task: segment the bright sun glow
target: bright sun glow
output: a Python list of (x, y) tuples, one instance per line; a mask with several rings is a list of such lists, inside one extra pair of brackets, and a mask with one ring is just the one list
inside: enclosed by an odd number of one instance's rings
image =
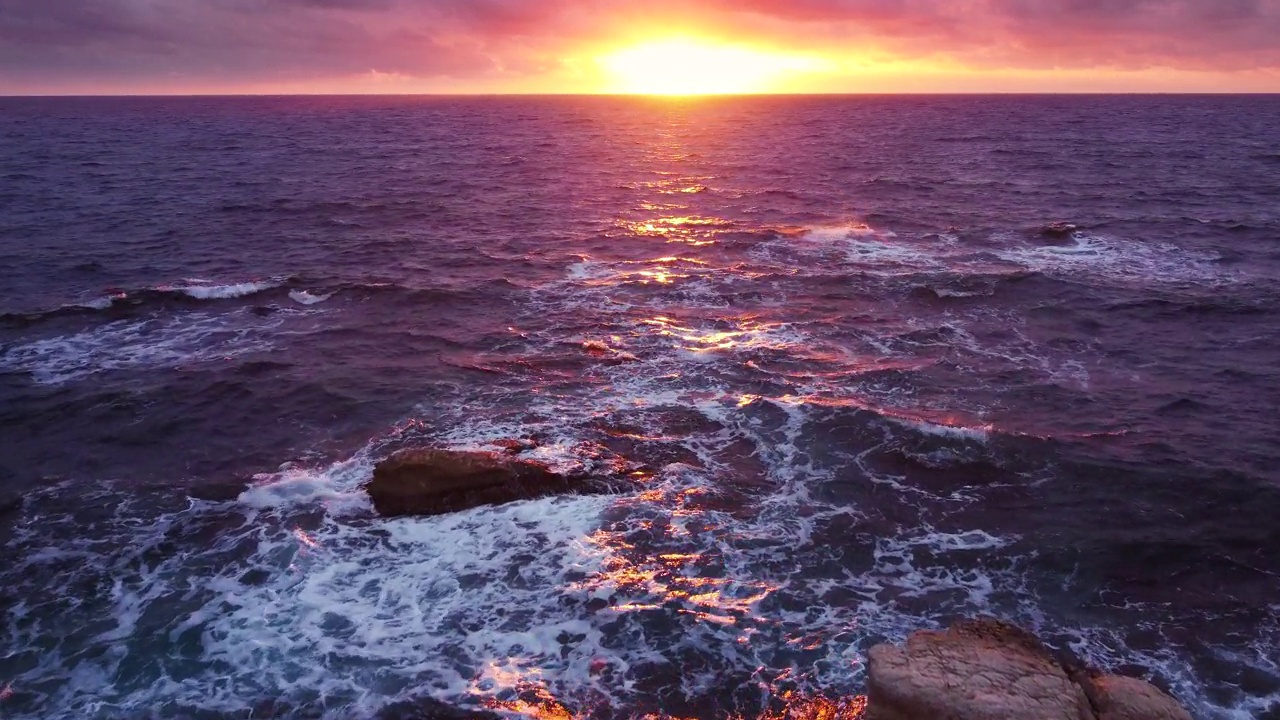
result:
[(779, 90), (777, 83), (787, 75), (816, 69), (817, 64), (813, 59), (739, 47), (716, 45), (687, 40), (669, 40), (644, 44), (620, 50), (601, 58), (600, 62), (610, 78), (611, 91), (623, 93), (669, 95), (689, 95), (769, 92)]

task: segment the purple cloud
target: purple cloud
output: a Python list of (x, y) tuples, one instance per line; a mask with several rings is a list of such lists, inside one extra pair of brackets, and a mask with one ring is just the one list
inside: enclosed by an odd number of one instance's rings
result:
[(114, 85), (233, 85), (316, 81), (375, 73), (424, 79), (519, 79), (554, 67), (561, 53), (575, 44), (607, 40), (613, 33), (643, 24), (713, 29), (724, 37), (835, 51), (872, 45), (909, 57), (945, 55), (971, 66), (1009, 69), (1170, 67), (1180, 70), (1277, 71), (1280, 61), (1280, 0), (601, 0), (0, 0), (0, 91), (38, 90), (70, 83)]

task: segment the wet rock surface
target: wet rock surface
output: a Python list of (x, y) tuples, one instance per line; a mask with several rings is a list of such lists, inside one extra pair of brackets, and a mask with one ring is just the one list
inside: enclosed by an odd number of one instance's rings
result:
[(1147, 682), (1138, 679), (1094, 674), (1054, 655), (1033, 634), (998, 620), (980, 619), (958, 623), (946, 631), (920, 631), (911, 635), (903, 646), (880, 644), (869, 651), (867, 720), (1190, 720), (1190, 714), (1170, 697)]
[(600, 491), (604, 487), (588, 478), (557, 473), (542, 465), (493, 453), (427, 449), (411, 449), (398, 452), (377, 465), (367, 489), (379, 514), (386, 517), (434, 515), (455, 512), (485, 505), (494, 505), (558, 494), (577, 494)]
[(1095, 699), (1098, 720), (1191, 720), (1190, 714), (1170, 697), (1147, 682), (1134, 678), (1118, 676), (1102, 676), (1092, 680), (1096, 691), (1091, 697)]

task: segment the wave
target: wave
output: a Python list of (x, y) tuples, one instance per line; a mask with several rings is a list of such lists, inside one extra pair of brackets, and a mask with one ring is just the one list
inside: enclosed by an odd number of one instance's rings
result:
[(125, 311), (143, 306), (159, 303), (216, 301), (238, 299), (259, 295), (287, 285), (293, 281), (289, 278), (275, 278), (266, 280), (243, 281), (221, 284), (200, 280), (193, 280), (178, 284), (167, 284), (132, 290), (110, 289), (106, 294), (86, 300), (67, 303), (49, 310), (29, 312), (9, 312), (0, 314), (0, 323), (19, 326), (25, 326), (61, 317), (109, 311)]
[[(1219, 285), (1237, 281), (1239, 277), (1224, 266), (1221, 253), (1184, 248), (1166, 242), (1144, 242), (1082, 231), (1075, 224), (1051, 223), (1035, 230), (1035, 240), (1030, 242), (1025, 231), (997, 233), (980, 245), (964, 241), (956, 234), (902, 235), (860, 223), (809, 227), (797, 236), (808, 242), (795, 243), (784, 235), (776, 241), (762, 243), (753, 253), (774, 264), (797, 263), (796, 255), (821, 257), (821, 264), (806, 258), (810, 273), (829, 276), (833, 260), (847, 271), (851, 269), (868, 276), (886, 278), (952, 274), (958, 278), (992, 276), (1018, 278), (1032, 274), (1112, 284), (1190, 284)], [(940, 288), (939, 297), (963, 297), (974, 288)]]
[(1077, 231), (1070, 234), (1068, 243), (1047, 245), (1014, 247), (994, 251), (995, 255), (1004, 261), (1047, 274), (1124, 283), (1217, 283), (1229, 281), (1232, 277), (1219, 266), (1219, 254), (1180, 248), (1169, 243), (1132, 241), (1100, 235), (1092, 235)]
[(1004, 272), (989, 272), (978, 270), (968, 273), (945, 273), (930, 277), (926, 276), (922, 277), (923, 282), (912, 289), (912, 295), (925, 300), (951, 300), (973, 298), (987, 298), (995, 296), (1001, 289), (1042, 275), (1036, 271), (1017, 269), (1011, 269)]
[(1215, 298), (1187, 299), (1159, 297), (1112, 303), (1106, 306), (1107, 311), (1125, 311), (1140, 310), (1166, 315), (1206, 315), (1247, 316), (1273, 313), (1276, 306), (1273, 298), (1261, 297), (1247, 299)]
[(437, 287), (415, 287), (393, 282), (365, 281), (342, 281), (288, 277), (277, 277), (268, 279), (221, 283), (199, 280), (193, 280), (132, 290), (112, 289), (106, 294), (86, 300), (70, 302), (49, 310), (0, 313), (0, 325), (23, 328), (59, 318), (101, 314), (114, 319), (126, 318), (149, 309), (174, 305), (195, 308), (210, 304), (261, 298), (288, 299), (300, 305), (309, 306), (325, 302), (339, 293), (372, 294), (402, 294), (417, 301), (438, 300), (451, 297), (462, 297), (481, 291), (489, 293), (506, 291), (518, 287), (503, 278), (475, 288), (457, 289)]
[(303, 305), (314, 305), (326, 301), (332, 297), (336, 293), (332, 292), (325, 294), (313, 294), (304, 290), (297, 290), (289, 292), (289, 297), (296, 302)]
[(279, 317), (263, 317), (250, 313), (240, 313), (234, 316), (197, 312), (160, 318), (118, 319), (80, 331), (8, 346), (0, 354), (0, 371), (28, 373), (37, 384), (59, 385), (105, 371), (138, 370), (179, 367), (191, 363), (225, 359), (267, 349), (273, 346), (269, 331), (283, 322)]
[(889, 419), (923, 434), (950, 439), (957, 439), (984, 443), (989, 440), (994, 427), (990, 425), (976, 426), (969, 426), (957, 424), (950, 424), (909, 417), (899, 414), (885, 414)]
[[(31, 646), (74, 616), (79, 629), (55, 649), (32, 656), (31, 671), (13, 679), (24, 692), (44, 693), (45, 707), (81, 716), (97, 702), (126, 711), (158, 705), (244, 714), (263, 696), (301, 705), (318, 693), (350, 715), (373, 714), (388, 702), (423, 692), (423, 676), (436, 696), (466, 707), (505, 702), (530, 686), (556, 706), (657, 710), (655, 697), (702, 718), (730, 715), (717, 688), (746, 686), (757, 695), (789, 687), (805, 694), (858, 687), (867, 638), (901, 635), (946, 615), (998, 612), (1013, 606), (1040, 613), (1015, 534), (971, 521), (915, 520), (918, 495), (851, 495), (867, 484), (854, 466), (819, 462), (815, 427), (838, 403), (792, 397), (751, 403), (716, 384), (686, 384), (671, 375), (703, 372), (682, 353), (698, 347), (708, 356), (735, 357), (737, 349), (815, 348), (797, 327), (754, 320), (725, 327), (665, 316), (649, 319), (631, 335), (583, 337), (577, 354), (606, 357), (624, 350), (652, 349), (653, 359), (607, 367), (607, 384), (516, 397), (488, 383), (430, 397), (415, 415), (431, 420), (399, 425), (351, 457), (325, 465), (287, 465), (225, 502), (193, 501), (191, 508), (147, 522), (125, 511), (111, 524), (112, 543), (77, 535), (57, 549), (39, 543), (0, 572), (7, 581), (65, 571), (69, 588), (107, 583), (114, 602), (83, 609), (70, 589), (21, 594), (41, 599), (14, 646)], [(646, 472), (613, 496), (545, 499), (439, 517), (385, 521), (372, 517), (362, 485), (390, 444), (430, 440), (445, 447), (490, 448), (505, 438), (537, 438), (523, 453), (569, 471), (610, 460), (599, 434), (601, 419), (636, 428), (625, 438), (638, 446), (680, 445), (686, 456), (646, 463)], [(860, 440), (982, 451), (990, 428), (941, 416), (872, 408), (877, 417), (853, 422)], [(731, 495), (746, 467), (761, 479), (747, 499)], [(868, 500), (906, 518), (900, 526), (877, 521)], [(80, 684), (55, 681), (73, 661), (86, 673)], [(139, 635), (140, 621), (157, 643), (143, 648), (119, 641)], [(951, 478), (932, 502), (961, 503)], [(50, 517), (46, 526), (81, 527), (79, 519)], [(566, 342), (562, 334), (548, 333), (547, 347)], [(145, 654), (144, 670), (127, 672)]]
[(276, 280), (243, 282), (222, 285), (212, 284), (196, 284), (179, 287), (160, 287), (155, 290), (162, 292), (179, 292), (199, 300), (211, 300), (239, 298), (257, 294), (281, 286), (284, 281)]

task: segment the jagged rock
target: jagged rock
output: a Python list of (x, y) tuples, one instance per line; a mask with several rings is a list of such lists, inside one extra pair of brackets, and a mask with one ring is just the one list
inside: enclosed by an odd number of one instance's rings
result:
[(991, 619), (961, 622), (945, 632), (919, 631), (909, 637), (905, 646), (877, 645), (869, 651), (867, 720), (1091, 720), (1094, 716), (1083, 690), (1072, 682), (1063, 668), (1035, 637), (1015, 627)]
[(595, 488), (588, 480), (559, 474), (540, 464), (518, 460), (492, 453), (425, 449), (412, 449), (398, 452), (377, 465), (367, 489), (379, 514), (389, 517), (409, 515), (433, 515), (459, 511), (482, 505), (499, 504), (557, 494), (589, 492)]
[(1092, 683), (1096, 691), (1094, 695), (1098, 720), (1191, 720), (1191, 715), (1172, 698), (1147, 682), (1133, 678), (1117, 676), (1102, 676), (1094, 679)]
[(1190, 715), (1171, 698), (1142, 680), (1113, 676), (1094, 676), (1076, 660), (1056, 658), (1032, 633), (992, 618), (959, 622), (946, 632), (922, 631), (911, 634), (904, 647), (882, 644), (869, 651), (867, 720), (1190, 720)]

